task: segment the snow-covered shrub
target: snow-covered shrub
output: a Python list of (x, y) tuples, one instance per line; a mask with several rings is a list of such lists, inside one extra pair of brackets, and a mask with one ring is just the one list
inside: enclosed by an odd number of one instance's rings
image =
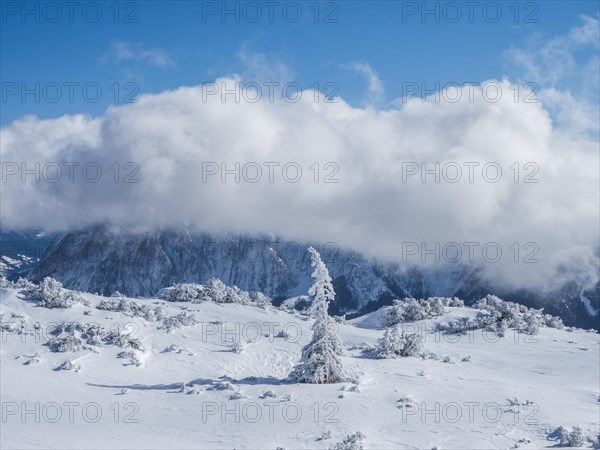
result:
[(177, 284), (171, 287), (163, 289), (159, 292), (159, 297), (165, 300), (173, 302), (201, 302), (204, 298), (204, 292), (206, 289), (203, 285), (187, 283), (180, 284)]
[(4, 274), (0, 274), (0, 288), (11, 288), (13, 287), (11, 282), (8, 280), (7, 279)]
[(396, 400), (397, 406), (400, 409), (404, 409), (407, 405), (412, 404), (414, 404), (414, 402), (410, 396), (404, 396)]
[(327, 431), (327, 432), (322, 433), (322, 435), (316, 438), (316, 441), (326, 440), (331, 439), (332, 435), (331, 431)]
[(381, 359), (414, 356), (419, 356), (422, 351), (422, 341), (421, 336), (416, 333), (414, 334), (407, 334), (399, 329), (399, 327), (392, 327), (385, 330), (383, 338), (379, 339), (378, 346), (375, 351), (375, 357)]
[(105, 330), (98, 324), (94, 323), (87, 323), (85, 324), (77, 324), (76, 330), (80, 332), (81, 338), (85, 340), (88, 345), (101, 346), (106, 334)]
[(480, 299), (474, 306), (487, 312), (487, 317), (483, 316), (478, 320), (484, 325), (496, 329), (500, 329), (513, 328), (522, 330), (531, 334), (537, 333), (540, 327), (544, 326), (561, 329), (565, 327), (561, 319), (547, 314), (543, 314), (542, 310), (527, 307), (523, 305), (512, 302), (502, 300), (496, 296), (488, 294), (485, 298)]
[[(0, 314), (0, 332), (11, 334), (16, 334), (20, 335), (25, 333), (26, 327), (26, 320), (21, 319), (19, 322), (14, 321), (8, 322), (4, 322), (3, 319), (4, 314)], [(13, 314), (11, 318), (20, 319)]]
[[(363, 343), (356, 346), (354, 347), (360, 349), (361, 353), (365, 354), (374, 352), (377, 348), (378, 347), (372, 344)], [(352, 349), (351, 347), (350, 351)]]
[(229, 399), (230, 400), (236, 400), (244, 398), (242, 394), (240, 392), (236, 391), (234, 393), (230, 394)]
[(56, 337), (49, 340), (47, 344), (52, 352), (75, 352), (81, 350), (83, 346), (83, 341), (75, 336), (68, 336), (64, 337)]
[(181, 328), (185, 326), (194, 326), (199, 323), (194, 314), (190, 313), (186, 313), (185, 311), (175, 316), (171, 316), (164, 319), (160, 328), (164, 330), (168, 333), (172, 333), (174, 329)]
[(0, 275), (0, 288), (13, 289), (23, 289), (27, 290), (30, 294), (34, 293), (37, 289), (36, 285), (25, 278), (20, 277), (17, 281), (13, 282), (7, 279), (4, 275)]
[(574, 426), (572, 431), (568, 431), (568, 430), (561, 426), (555, 430), (555, 434), (560, 440), (561, 446), (570, 447), (582, 447), (587, 446), (587, 439), (584, 434), (581, 428), (577, 426)]
[(27, 365), (33, 365), (38, 364), (41, 360), (38, 353), (36, 353), (32, 355), (21, 355), (27, 360), (22, 364)]
[(445, 312), (444, 306), (447, 306), (451, 300), (440, 297), (431, 297), (427, 299), (422, 299), (406, 298), (402, 300), (395, 300), (385, 316), (386, 325), (389, 327), (397, 324), (403, 321), (414, 321), (437, 317), (443, 315)]
[(358, 430), (355, 434), (348, 435), (344, 438), (342, 442), (336, 443), (333, 449), (336, 450), (364, 450), (364, 441), (366, 438), (366, 436)]
[(148, 321), (156, 321), (164, 319), (165, 317), (164, 309), (160, 306), (154, 308), (147, 304), (143, 304), (132, 301), (129, 301), (125, 299), (113, 300), (102, 300), (96, 307), (97, 309), (115, 312), (119, 312), (131, 317), (141, 317)]
[(81, 368), (81, 366), (73, 363), (74, 362), (68, 361), (64, 361), (63, 363), (58, 366), (55, 370), (58, 371), (71, 371), (79, 372)]
[(115, 331), (110, 331), (104, 336), (104, 340), (107, 344), (114, 345), (126, 349), (131, 348), (137, 350), (143, 351), (143, 347), (140, 341), (136, 338), (132, 338), (130, 334), (122, 333)]
[(259, 399), (272, 398), (276, 398), (277, 396), (273, 391), (269, 390), (268, 390), (259, 396)]
[(212, 278), (206, 285), (187, 283), (177, 284), (171, 287), (162, 289), (159, 293), (159, 297), (167, 301), (176, 302), (186, 302), (199, 303), (205, 301), (212, 301), (218, 303), (234, 303), (246, 305), (253, 304), (265, 307), (271, 305), (271, 299), (263, 294), (258, 292), (249, 293), (240, 289), (236, 286), (227, 286), (220, 279)]
[(271, 298), (259, 292), (251, 292), (250, 294), (250, 298), (252, 302), (259, 306), (265, 307), (270, 306), (271, 306), (272, 302)]
[(236, 286), (228, 287), (220, 279), (213, 278), (208, 282), (206, 295), (213, 301), (219, 303), (236, 303), (246, 305), (250, 304), (250, 295), (246, 292), (241, 290)]
[(290, 339), (292, 337), (285, 329), (281, 329), (275, 336), (277, 338), (282, 338), (286, 340), (286, 341)]
[(193, 354), (186, 349), (179, 346), (175, 344), (171, 344), (171, 345), (165, 348), (162, 352), (163, 353), (167, 353), (171, 352), (179, 354), (184, 354), (191, 355)]
[(231, 348), (234, 353), (238, 354), (242, 353), (245, 348), (243, 344), (243, 343), (238, 340), (234, 340), (231, 344)]
[(125, 296), (125, 295), (118, 291), (116, 291), (111, 294), (111, 297), (116, 298), (124, 298)]
[(517, 329), (524, 333), (533, 335), (538, 334), (541, 327), (564, 328), (561, 318), (542, 313), (542, 310), (527, 307), (523, 305), (503, 300), (493, 295), (488, 295), (474, 304), (474, 307), (483, 310), (477, 314), (475, 319), (464, 317), (446, 324), (436, 324), (435, 331), (442, 331), (451, 334), (467, 334), (469, 330), (482, 329), (494, 331), (500, 336), (504, 336), (507, 329)]
[(122, 365), (126, 366), (133, 365), (137, 367), (141, 366), (141, 362), (139, 358), (134, 351), (124, 351), (117, 354), (117, 358), (126, 359), (128, 362)]
[[(130, 348), (142, 351), (143, 349), (141, 342), (130, 334), (120, 332), (116, 330), (108, 330), (95, 323), (66, 322), (58, 325), (53, 329), (51, 334), (55, 336), (46, 343), (53, 351), (75, 351), (80, 349), (93, 350), (91, 346), (114, 345), (125, 349)], [(76, 350), (68, 350), (73, 346)]]
[(78, 293), (74, 291), (68, 290), (63, 288), (62, 283), (50, 277), (45, 277), (40, 283), (36, 290), (33, 294), (33, 298), (37, 301), (38, 306), (49, 308), (69, 308), (78, 303), (89, 306), (89, 302)]
[(465, 306), (464, 301), (458, 298), (458, 297), (449, 298), (444, 297), (442, 300), (444, 304), (444, 306), (453, 307), (463, 307)]
[(225, 390), (229, 390), (234, 391), (235, 389), (231, 382), (227, 381), (217, 381), (219, 382), (215, 382), (212, 386), (207, 389), (210, 390), (221, 390), (221, 391)]
[(553, 316), (549, 314), (543, 314), (543, 318), (545, 326), (551, 328), (555, 328), (560, 329), (564, 328), (564, 325), (562, 321), (559, 317)]

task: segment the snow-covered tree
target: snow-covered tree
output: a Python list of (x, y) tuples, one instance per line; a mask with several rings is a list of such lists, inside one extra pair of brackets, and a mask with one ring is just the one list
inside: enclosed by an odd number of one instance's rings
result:
[(342, 344), (335, 332), (337, 326), (328, 314), (329, 301), (334, 301), (335, 295), (330, 275), (318, 252), (310, 246), (309, 251), (312, 257), (311, 265), (314, 269), (312, 276), (315, 280), (313, 285), (309, 290), (309, 295), (314, 297), (310, 312), (315, 318), (315, 322), (312, 327), (313, 336), (310, 342), (303, 348), (301, 360), (291, 373), (290, 378), (296, 382), (305, 383), (326, 384), (344, 382), (347, 378), (344, 372), (340, 358), (342, 351)]

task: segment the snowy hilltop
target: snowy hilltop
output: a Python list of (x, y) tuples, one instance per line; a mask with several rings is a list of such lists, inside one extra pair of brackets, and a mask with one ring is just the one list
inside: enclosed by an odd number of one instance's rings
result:
[(389, 448), (542, 448), (598, 446), (599, 370), (599, 341), (597, 332), (565, 327), (558, 318), (488, 295), (469, 308), (459, 298), (399, 299), (391, 305), (352, 320), (329, 315), (327, 306), (336, 299), (325, 265), (313, 254), (313, 286), (308, 293), (312, 307), (304, 311), (273, 306), (270, 298), (212, 280), (207, 285), (181, 284), (161, 291), (160, 298), (132, 299), (119, 293), (106, 297), (68, 290), (50, 277), (36, 285), (27, 281), (2, 282), (1, 294), (2, 448), (158, 448), (309, 448), (336, 449)]

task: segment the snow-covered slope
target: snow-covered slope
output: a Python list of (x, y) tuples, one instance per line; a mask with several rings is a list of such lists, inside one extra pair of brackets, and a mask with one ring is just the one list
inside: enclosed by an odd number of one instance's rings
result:
[[(299, 358), (301, 347), (310, 340), (312, 319), (267, 306), (213, 303), (169, 303), (154, 299), (130, 299), (131, 304), (148, 306), (145, 318), (95, 308), (107, 298), (83, 293), (89, 305), (77, 304), (69, 309), (49, 309), (35, 305), (22, 291), (1, 288), (2, 338), (1, 354), (2, 448), (331, 448), (349, 434), (359, 431), (366, 435), (365, 448), (403, 448), (546, 448), (558, 445), (552, 432), (559, 426), (580, 426), (587, 435), (595, 438), (598, 432), (599, 394), (599, 334), (576, 329), (572, 331), (542, 328), (536, 337), (510, 331), (503, 338), (480, 331), (451, 337), (430, 331), (436, 322), (447, 322), (463, 316), (475, 317), (477, 309), (451, 308), (440, 318), (404, 324), (423, 335), (425, 351), (440, 358), (372, 359), (360, 349), (375, 344), (381, 336), (381, 311), (339, 325), (338, 333), (346, 347), (343, 365), (356, 382), (331, 385), (301, 385), (285, 382), (285, 377)], [(49, 332), (64, 322), (91, 323), (132, 336), (70, 352), (54, 352), (46, 343), (57, 336)], [(167, 331), (164, 320), (152, 320), (159, 305), (167, 318), (185, 312), (194, 315), (199, 323)], [(242, 353), (231, 351), (231, 340), (245, 342)], [(67, 360), (74, 364), (73, 370), (55, 370)], [(331, 438), (317, 440), (329, 431)]]

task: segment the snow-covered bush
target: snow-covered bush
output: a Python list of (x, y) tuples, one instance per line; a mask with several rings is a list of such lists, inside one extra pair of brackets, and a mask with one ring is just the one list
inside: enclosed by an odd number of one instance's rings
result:
[(516, 329), (528, 334), (534, 335), (538, 333), (541, 327), (564, 328), (564, 324), (560, 318), (543, 313), (542, 310), (527, 307), (523, 305), (503, 300), (493, 295), (488, 295), (474, 304), (474, 307), (482, 310), (482, 312), (478, 313), (475, 319), (464, 317), (446, 324), (436, 324), (435, 331), (442, 331), (452, 334), (467, 334), (469, 330), (484, 329), (497, 332), (498, 335), (503, 336), (507, 329)]
[(162, 352), (163, 353), (167, 353), (171, 352), (179, 354), (194, 355), (190, 351), (177, 345), (178, 344), (171, 344), (171, 345), (165, 348)]
[(331, 439), (332, 435), (331, 431), (328, 431), (323, 433), (322, 432), (321, 436), (317, 437), (316, 440), (318, 441)]
[(440, 299), (442, 299), (444, 306), (451, 307), (464, 307), (465, 305), (464, 301), (456, 297), (450, 298), (444, 297)]
[(212, 301), (218, 303), (234, 303), (246, 305), (253, 304), (265, 307), (271, 304), (271, 299), (263, 294), (258, 292), (249, 293), (240, 289), (236, 286), (228, 286), (218, 279), (212, 278), (206, 285), (187, 283), (179, 284), (163, 289), (159, 292), (159, 297), (167, 301), (176, 302), (186, 302), (199, 303), (205, 301)]
[(86, 323), (84, 324), (77, 324), (76, 330), (80, 332), (81, 338), (85, 340), (88, 345), (101, 346), (106, 335), (106, 331), (98, 324), (94, 323)]
[(536, 331), (540, 326), (544, 326), (561, 329), (565, 327), (561, 319), (544, 313), (540, 310), (529, 308), (523, 305), (512, 302), (502, 300), (496, 296), (488, 294), (485, 298), (480, 299), (474, 306), (487, 312), (489, 316), (484, 319), (492, 325), (504, 323), (506, 327), (527, 330)]
[(3, 273), (0, 273), (0, 288), (12, 288), (12, 283), (8, 280), (7, 279)]
[(574, 426), (572, 431), (568, 431), (568, 430), (561, 426), (555, 430), (556, 435), (560, 440), (561, 446), (568, 447), (582, 447), (587, 446), (587, 442), (588, 440), (585, 436), (581, 428), (577, 426)]
[(414, 334), (407, 334), (399, 329), (399, 327), (392, 327), (385, 330), (383, 338), (379, 340), (378, 346), (375, 351), (375, 357), (381, 359), (414, 356), (419, 356), (422, 352), (422, 341), (421, 336), (416, 333)]
[(131, 317), (141, 317), (148, 321), (156, 321), (164, 319), (165, 317), (164, 309), (160, 306), (154, 307), (154, 308), (147, 304), (142, 304), (124, 299), (114, 300), (102, 300), (96, 307), (97, 309), (115, 312), (119, 312)]
[(336, 443), (333, 449), (336, 450), (364, 450), (364, 441), (366, 438), (366, 436), (358, 430), (355, 434), (348, 435), (344, 438), (342, 442)]
[(228, 287), (221, 280), (213, 278), (208, 282), (207, 287), (206, 295), (208, 299), (218, 303), (236, 303), (246, 305), (250, 304), (250, 295), (246, 292), (241, 290), (236, 286)]
[(130, 334), (122, 333), (115, 331), (110, 331), (104, 336), (104, 340), (107, 344), (114, 345), (126, 349), (131, 348), (137, 350), (143, 351), (143, 347), (140, 341), (136, 338), (132, 338)]
[(231, 348), (234, 353), (238, 354), (242, 353), (245, 348), (244, 344), (238, 340), (234, 340), (231, 344)]
[(259, 397), (259, 399), (274, 398), (278, 397), (277, 396), (272, 390), (268, 390), (262, 393)]
[(108, 330), (95, 323), (66, 322), (58, 325), (53, 329), (51, 334), (55, 336), (46, 343), (52, 351), (62, 352), (69, 351), (76, 351), (82, 349), (92, 350), (91, 346), (114, 345), (125, 349), (130, 348), (138, 350), (144, 350), (141, 342), (130, 334), (122, 333), (117, 330)]
[(63, 288), (62, 283), (50, 277), (45, 277), (40, 283), (36, 290), (33, 294), (33, 298), (37, 301), (38, 306), (49, 308), (69, 308), (78, 303), (89, 306), (89, 302), (78, 293), (74, 291), (68, 290)]
[(59, 371), (71, 371), (79, 372), (81, 368), (81, 366), (73, 363), (74, 362), (69, 361), (65, 361), (54, 370)]
[(47, 344), (52, 352), (75, 352), (81, 350), (83, 347), (83, 341), (79, 338), (75, 336), (66, 336), (64, 337), (56, 337), (49, 340)]
[(187, 283), (180, 284), (177, 284), (171, 287), (163, 289), (159, 292), (159, 297), (165, 300), (173, 302), (193, 302), (197, 303), (203, 301), (204, 297), (204, 293), (206, 289), (203, 285)]
[(270, 306), (271, 306), (272, 302), (271, 298), (265, 295), (260, 292), (251, 292), (250, 294), (250, 298), (252, 302), (259, 306), (265, 307)]
[(411, 321), (422, 320), (442, 316), (445, 312), (444, 306), (447, 306), (451, 303), (456, 304), (455, 300), (439, 297), (431, 297), (427, 299), (422, 299), (406, 298), (402, 300), (395, 300), (385, 316), (386, 325), (389, 327), (397, 324), (403, 321)]
[(29, 293), (33, 293), (37, 290), (37, 286), (33, 283), (28, 280), (28, 279), (20, 277), (17, 281), (13, 282), (7, 279), (4, 275), (0, 275), (0, 288), (21, 289), (26, 289)]
[(235, 389), (231, 382), (229, 381), (217, 381), (219, 382), (215, 382), (212, 386), (207, 389), (210, 390), (221, 390), (219, 391), (229, 390), (234, 391)]
[(22, 364), (25, 365), (34, 365), (39, 364), (41, 360), (38, 353), (33, 354), (35, 355), (21, 355), (27, 360)]
[(164, 319), (160, 328), (164, 330), (168, 333), (172, 333), (174, 329), (181, 328), (185, 326), (194, 326), (199, 323), (194, 314), (190, 313), (186, 313), (185, 311), (175, 316), (171, 316)]
[(141, 361), (134, 351), (124, 351), (117, 354), (117, 358), (126, 359), (128, 362), (122, 365), (126, 366), (133, 365), (137, 367), (141, 366)]

